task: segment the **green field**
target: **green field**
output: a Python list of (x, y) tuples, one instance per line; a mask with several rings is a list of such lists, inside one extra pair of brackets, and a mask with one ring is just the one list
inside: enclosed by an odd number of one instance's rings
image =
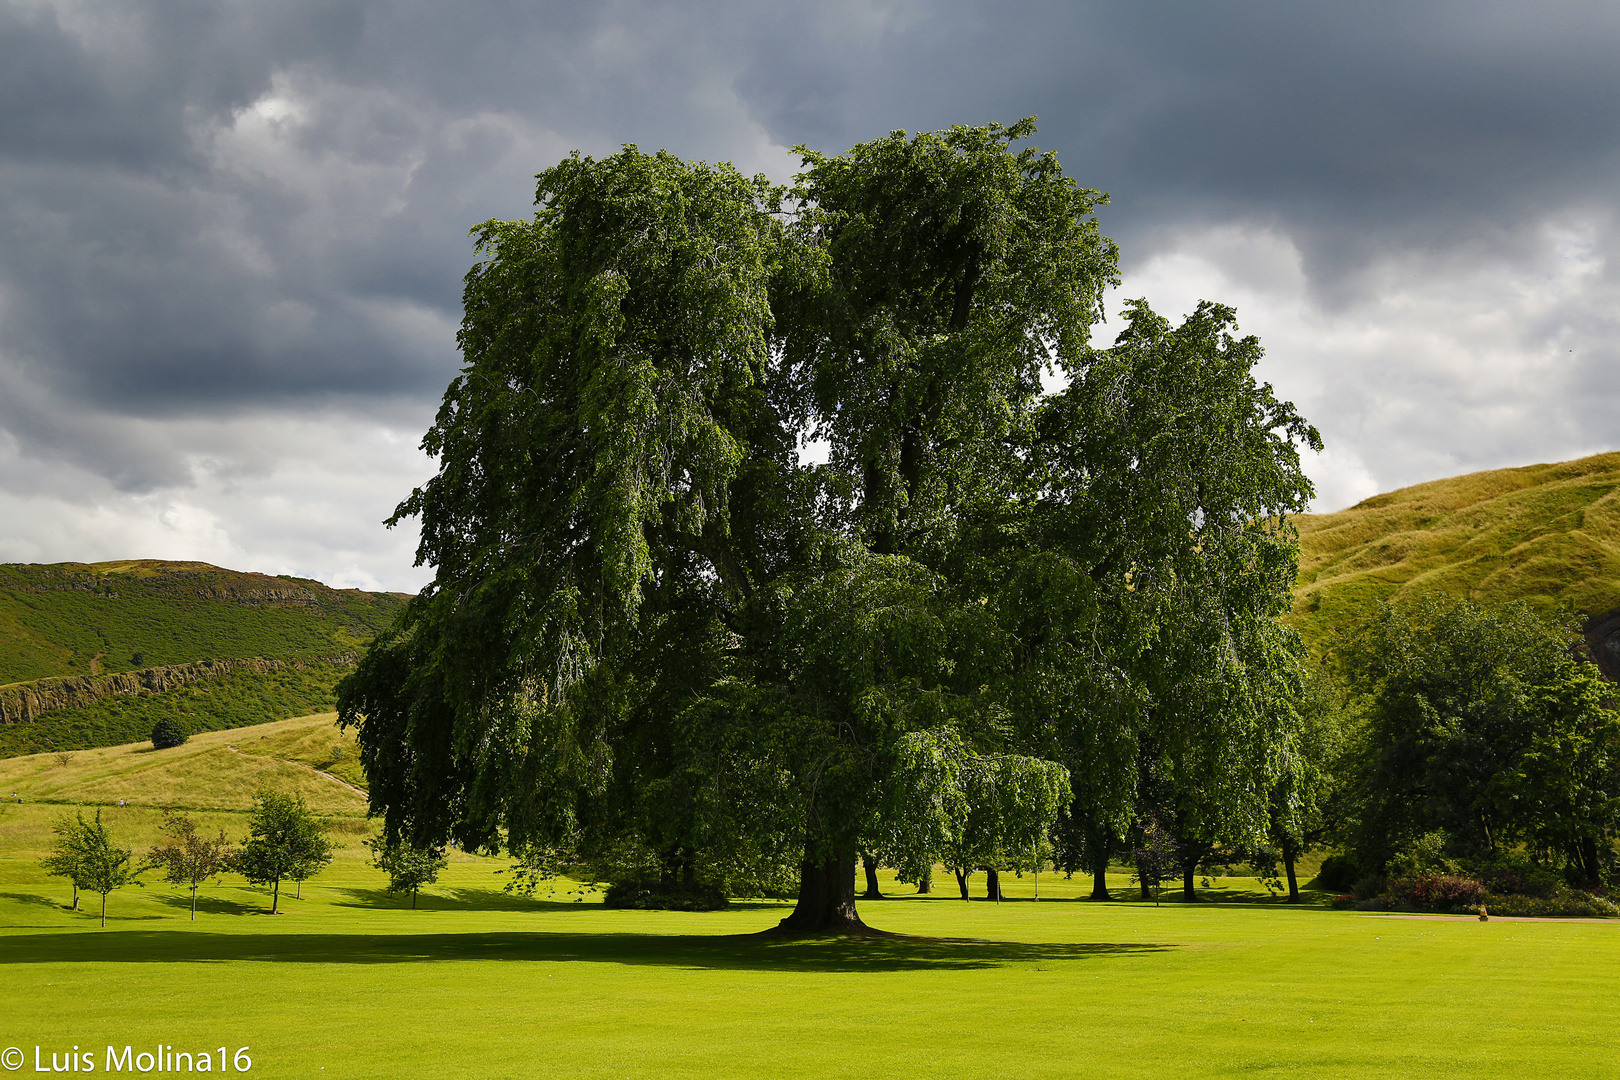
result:
[[(1317, 1077), (1614, 1075), (1610, 1011), (1620, 987), (1620, 924), (1382, 917), (1278, 904), (1248, 879), (1216, 879), (1203, 904), (1082, 901), (1090, 883), (1051, 875), (1007, 879), (1008, 903), (912, 895), (861, 904), (867, 923), (911, 938), (804, 941), (747, 938), (785, 915), (785, 904), (745, 901), (711, 914), (604, 910), (593, 891), (565, 882), (533, 901), (501, 893), (503, 861), (460, 854), (415, 912), (364, 862), (361, 796), (318, 769), (344, 744), (323, 717), (199, 737), (169, 752), (126, 747), (0, 762), (0, 795), (18, 790), (25, 801), (0, 806), (0, 1046), (43, 1052), (91, 1049), (101, 1073), (107, 1044), (203, 1051), (249, 1046), (255, 1075), (282, 1077), (931, 1077), (979, 1074), (1108, 1077), (1291, 1075)], [(194, 806), (204, 828), (243, 833), (242, 799), (264, 778), (297, 789), (335, 818), (338, 858), (276, 917), (267, 916), (268, 893), (232, 879), (203, 891), (197, 923), (188, 921), (186, 895), (157, 881), (113, 894), (105, 931), (92, 914), (67, 911), (68, 887), (37, 870), (52, 818), (83, 802), (131, 801), (102, 811), (126, 837), (149, 844), (164, 802)]]

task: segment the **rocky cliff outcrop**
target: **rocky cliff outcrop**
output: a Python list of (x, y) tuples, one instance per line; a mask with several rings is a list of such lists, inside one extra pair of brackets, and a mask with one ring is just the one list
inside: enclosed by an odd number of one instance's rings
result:
[(1620, 608), (1603, 615), (1588, 619), (1585, 628), (1585, 635), (1589, 653), (1602, 672), (1609, 680), (1620, 683)]
[(48, 678), (0, 687), (0, 723), (18, 723), (30, 721), (43, 714), (60, 710), (82, 708), (113, 696), (165, 692), (240, 671), (264, 674), (283, 669), (299, 670), (316, 665), (332, 664), (353, 665), (358, 657), (350, 653), (304, 661), (298, 659), (280, 660), (256, 658), (221, 659), (182, 664), (157, 666), (136, 671), (100, 676), (72, 676)]

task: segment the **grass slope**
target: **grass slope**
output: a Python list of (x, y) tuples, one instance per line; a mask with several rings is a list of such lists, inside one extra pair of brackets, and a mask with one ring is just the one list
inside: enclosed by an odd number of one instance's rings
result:
[(335, 725), (335, 714), (326, 713), (240, 729), (199, 734), (181, 746), (157, 751), (147, 742), (78, 751), (31, 755), (0, 760), (0, 799), (20, 794), (23, 807), (34, 803), (108, 805), (124, 800), (134, 807), (246, 812), (256, 791), (266, 784), (303, 795), (310, 807), (320, 813), (351, 816), (365, 815), (364, 777), (359, 768), (353, 730), (341, 733)]
[(107, 673), (214, 658), (316, 658), (354, 651), (391, 622), (407, 598), (398, 595), (331, 589), (315, 581), (232, 571), (205, 564), (146, 560), (92, 564), (0, 564), (0, 685), (52, 676)]
[(27, 723), (0, 725), (0, 756), (111, 745), (147, 737), (156, 719), (171, 715), (192, 732), (228, 729), (332, 708), (335, 684), (349, 669), (345, 664), (325, 662), (352, 655), (394, 619), (408, 598), (403, 595), (332, 589), (312, 580), (236, 572), (203, 563), (138, 560), (92, 564), (0, 564), (0, 686), (55, 676), (94, 676), (210, 659), (258, 658), (296, 661), (302, 666), (261, 674), (243, 671), (162, 693), (110, 697), (81, 708), (53, 710)]
[(1546, 606), (1568, 602), (1587, 615), (1600, 615), (1620, 607), (1620, 453), (1608, 453), (1568, 462), (1482, 472), (1421, 484), (1373, 497), (1339, 513), (1297, 517), (1303, 556), (1290, 620), (1316, 650), (1383, 602), (1430, 592), (1450, 593), (1490, 602), (1523, 599)]

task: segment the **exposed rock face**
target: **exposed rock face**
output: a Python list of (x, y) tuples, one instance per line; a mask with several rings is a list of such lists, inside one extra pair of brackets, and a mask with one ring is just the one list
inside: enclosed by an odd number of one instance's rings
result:
[(152, 667), (137, 671), (93, 677), (77, 676), (47, 678), (0, 688), (0, 723), (19, 723), (33, 720), (42, 714), (59, 710), (81, 708), (112, 696), (162, 692), (240, 671), (262, 674), (285, 669), (301, 669), (317, 664), (354, 664), (358, 659), (353, 653), (307, 661), (253, 658), (216, 660)]
[(1620, 608), (1603, 615), (1590, 618), (1585, 626), (1585, 635), (1590, 655), (1608, 679), (1620, 683)]

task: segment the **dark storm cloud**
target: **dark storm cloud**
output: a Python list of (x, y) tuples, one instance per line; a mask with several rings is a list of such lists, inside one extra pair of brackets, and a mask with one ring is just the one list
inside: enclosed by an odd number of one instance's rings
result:
[(853, 51), (810, 13), (776, 27), (738, 84), (780, 140), (837, 147), (900, 126), (922, 128), (1040, 114), (1039, 144), (1057, 149), (1071, 174), (1114, 195), (1105, 219), (1113, 231), (1145, 241), (1194, 217), (1275, 219), (1298, 231), (1324, 269), (1346, 270), (1388, 245), (1512, 245), (1522, 226), (1555, 205), (1611, 200), (1620, 143), (1620, 86), (1614, 59), (1620, 40), (1620, 8), (1597, 4), (1433, 4), (1149, 3), (932, 5), (897, 14), (894, 28)]
[[(575, 147), (601, 155), (626, 142), (788, 174), (792, 143), (834, 152), (889, 131), (1041, 116), (1039, 137), (1083, 183), (1112, 192), (1103, 227), (1122, 242), (1128, 270), (1185, 247), (1189, 230), (1235, 222), (1273, 230), (1301, 255), (1310, 302), (1343, 313), (1341, 339), (1357, 338), (1356, 305), (1389, 289), (1388, 262), (1412, 255), (1420, 275), (1533, 255), (1552, 221), (1612, 215), (1620, 129), (1620, 9), (1599, 4), (991, 3), (487, 3), (128, 0), (0, 3), (0, 433), (17, 459), (61, 461), (132, 493), (187, 483), (197, 454), (156, 426), (169, 420), (322, 409), (396, 416), (431, 405), (454, 367), (460, 279), (472, 256), (465, 233), (475, 221), (529, 213), (534, 174)], [(1564, 348), (1553, 340), (1609, 333), (1608, 270), (1586, 275), (1504, 332), (1526, 350)], [(1570, 341), (1568, 385), (1588, 388), (1562, 405), (1572, 431), (1596, 430), (1615, 393), (1592, 349)], [(1419, 364), (1409, 375), (1418, 388), (1451, 377)], [(1503, 445), (1542, 445), (1530, 426), (1503, 437)], [(1594, 233), (1600, 264), (1616, 244), (1605, 226)], [(1464, 318), (1444, 297), (1431, 310)], [(1394, 318), (1373, 302), (1366, 318)]]
[(601, 5), (125, 4), (88, 7), (0, 5), (0, 361), (61, 399), (144, 416), (305, 402), (328, 395), (435, 396), (454, 365), (452, 341), (461, 275), (472, 258), (466, 230), (479, 219), (528, 213), (534, 173), (577, 145), (604, 152), (635, 138), (713, 157), (730, 156), (735, 135), (689, 95), (711, 87), (704, 53), (680, 40), (694, 29), (679, 15)]

